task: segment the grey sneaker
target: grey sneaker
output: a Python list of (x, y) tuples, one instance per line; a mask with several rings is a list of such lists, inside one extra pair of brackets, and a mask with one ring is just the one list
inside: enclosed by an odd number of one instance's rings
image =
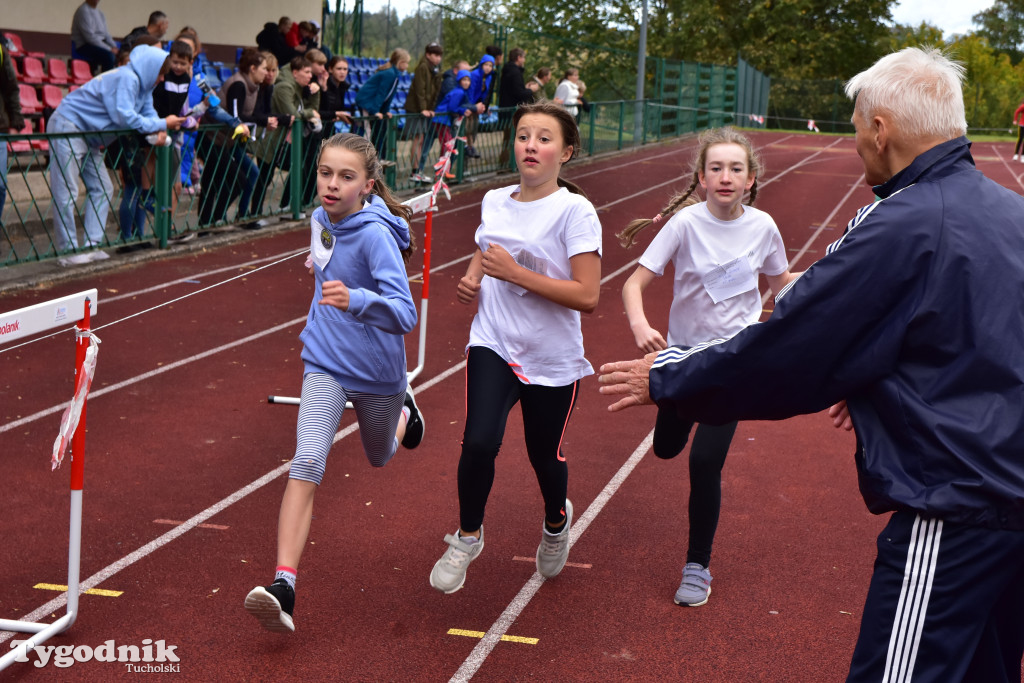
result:
[(683, 569), (682, 582), (674, 597), (675, 604), (695, 607), (703, 605), (708, 601), (711, 590), (710, 584), (713, 578), (706, 568), (697, 563), (687, 563)]
[(449, 594), (456, 592), (463, 586), (469, 564), (481, 554), (484, 544), (484, 534), (481, 526), (481, 535), (477, 542), (469, 544), (459, 538), (458, 533), (445, 535), (444, 540), (450, 546), (435, 564), (430, 575), (430, 585), (442, 593)]
[(565, 504), (566, 522), (561, 532), (553, 536), (542, 527), (542, 538), (536, 554), (536, 564), (538, 572), (546, 578), (553, 578), (561, 572), (567, 560), (569, 552), (570, 529), (572, 521), (573, 511), (571, 500), (566, 499)]

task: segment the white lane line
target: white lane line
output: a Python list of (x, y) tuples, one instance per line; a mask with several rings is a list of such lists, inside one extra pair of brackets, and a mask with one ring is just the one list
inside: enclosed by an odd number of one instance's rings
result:
[[(290, 463), (285, 463), (275, 469), (128, 555), (116, 561), (80, 583), (80, 590), (84, 591), (93, 588), (127, 567), (142, 559), (288, 471)], [(650, 447), (653, 439), (653, 429), (597, 497), (571, 532), (570, 545), (575, 543)], [(469, 680), (498, 641), (535, 593), (543, 579), (535, 572), (534, 579), (541, 579), (525, 598), (533, 579), (519, 592), (525, 599), (511, 615), (515, 601), (505, 610), (510, 616), (498, 636), (491, 638), (492, 632), (498, 628), (501, 618), (491, 628), (460, 668), (458, 672), (468, 671), (465, 678), (451, 680)], [(97, 391), (92, 396), (101, 395), (166, 371), (286, 328), (306, 319), (302, 317), (231, 343)], [(65, 592), (23, 617), (21, 621), (36, 621), (66, 605), (67, 596)], [(417, 387), (420, 391), (430, 388), (464, 368), (466, 364), (464, 360)], [(353, 424), (335, 434), (334, 443), (355, 431), (359, 425)], [(601, 279), (601, 285), (629, 268), (632, 262)], [(25, 419), (0, 427), (0, 433), (30, 420)], [(11, 632), (0, 632), (0, 644), (17, 634)], [(479, 649), (482, 653), (475, 666), (469, 661)], [(43, 412), (48, 415), (64, 408), (60, 406)], [(38, 419), (43, 413), (38, 413), (31, 419)], [(446, 264), (451, 265), (467, 257)]]
[[(493, 649), (537, 592), (545, 580), (537, 571), (531, 577), (471, 652), (450, 680), (453, 683), (462, 683), (470, 680)], [(579, 539), (651, 447), (653, 440), (653, 429), (639, 445), (606, 485), (579, 520), (575, 522), (570, 530), (570, 549)]]
[[(171, 363), (120, 382), (90, 392), (88, 397), (90, 401), (107, 394), (208, 357), (278, 332), (305, 321), (307, 316), (303, 316), (220, 346)], [(63, 411), (68, 404), (63, 403), (0, 426), (0, 433), (14, 429), (36, 420)]]

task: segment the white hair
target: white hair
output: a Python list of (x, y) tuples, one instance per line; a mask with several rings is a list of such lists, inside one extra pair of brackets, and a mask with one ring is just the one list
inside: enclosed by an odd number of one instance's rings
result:
[(965, 68), (961, 63), (951, 60), (937, 48), (906, 48), (880, 59), (868, 69), (851, 78), (845, 85), (846, 95), (855, 101), (855, 107), (867, 121), (880, 112), (887, 114), (900, 132), (911, 138), (941, 137), (951, 139), (965, 135), (967, 127), (962, 90)]

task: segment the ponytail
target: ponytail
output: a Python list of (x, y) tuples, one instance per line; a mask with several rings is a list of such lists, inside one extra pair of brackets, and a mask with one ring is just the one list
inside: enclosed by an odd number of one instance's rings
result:
[(642, 230), (650, 225), (670, 217), (680, 209), (701, 202), (700, 196), (695, 192), (699, 179), (695, 171), (690, 185), (685, 192), (674, 195), (666, 206), (659, 214), (657, 219), (636, 219), (628, 223), (622, 231), (616, 234), (624, 248), (630, 248), (635, 243), (637, 234)]

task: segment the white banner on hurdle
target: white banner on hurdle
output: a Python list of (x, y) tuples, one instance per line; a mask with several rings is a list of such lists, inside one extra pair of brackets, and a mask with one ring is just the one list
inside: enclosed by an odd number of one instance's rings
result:
[(6, 313), (0, 313), (0, 345), (35, 334), (41, 333), (65, 324), (72, 325), (82, 319), (84, 312), (84, 303), (87, 298), (90, 302), (90, 315), (95, 315), (97, 310), (97, 289), (92, 289)]

